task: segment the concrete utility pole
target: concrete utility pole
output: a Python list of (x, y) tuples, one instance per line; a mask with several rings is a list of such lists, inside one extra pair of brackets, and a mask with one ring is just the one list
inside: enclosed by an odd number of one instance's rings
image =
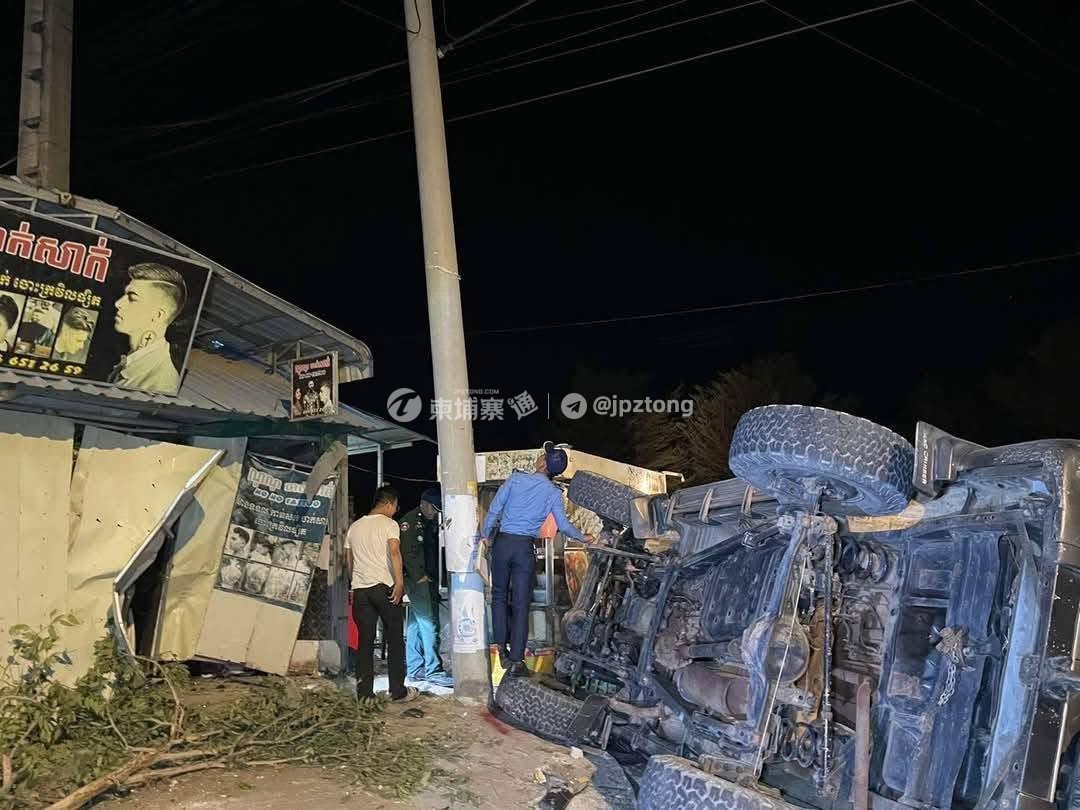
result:
[[(452, 402), (469, 398), (464, 334), (434, 23), (430, 0), (404, 0), (412, 101), (420, 195), (435, 392), (437, 399)], [(437, 420), (447, 567), (451, 575), (451, 608), (453, 644), (454, 697), (467, 702), (486, 702), (490, 694), (490, 674), (486, 638), (486, 611), (483, 582), (475, 571), (475, 553), (478, 530), (477, 485), (472, 426), (468, 411), (454, 407), (453, 418)]]
[(37, 187), (68, 191), (70, 187), (70, 143), (73, 13), (73, 0), (26, 0), (25, 5), (20, 113), (18, 134), (17, 176)]

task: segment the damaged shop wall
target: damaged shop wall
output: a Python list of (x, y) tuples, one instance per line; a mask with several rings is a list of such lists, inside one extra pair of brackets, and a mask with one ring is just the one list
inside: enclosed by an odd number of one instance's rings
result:
[(73, 448), (74, 424), (69, 420), (48, 416), (0, 411), (0, 554), (4, 562), (0, 566), (0, 660), (6, 660), (10, 652), (8, 630), (12, 625), (25, 624), (35, 628), (47, 624), (51, 610), (63, 611), (67, 608), (65, 571), (68, 553), (68, 508)]
[(73, 662), (58, 674), (61, 681), (70, 683), (86, 672), (92, 663), (93, 644), (104, 635), (113, 597), (113, 581), (164, 517), (187, 482), (218, 454), (214, 449), (184, 446), (134, 437), (94, 427), (86, 427), (71, 483), (71, 539), (68, 552), (68, 607), (81, 621), (62, 638)]
[[(188, 660), (199, 656), (238, 663), (269, 672), (286, 673), (303, 613), (216, 589), (247, 446), (246, 439), (192, 438), (192, 446), (156, 441), (86, 426), (76, 458), (74, 449), (75, 423), (55, 417), (0, 411), (0, 541), (6, 564), (0, 566), (0, 657), (10, 655), (8, 628), (19, 623), (38, 628), (49, 623), (50, 612), (74, 611), (80, 624), (64, 630), (60, 643), (70, 654), (73, 664), (58, 671), (59, 680), (70, 685), (90, 667), (94, 642), (105, 635), (107, 623), (119, 603), (118, 631), (127, 631), (129, 645), (136, 641), (127, 610), (131, 589), (114, 594), (118, 575), (137, 576), (163, 547), (164, 558), (155, 624), (139, 625), (139, 636), (152, 633), (151, 656), (169, 660)], [(194, 487), (192, 500), (183, 498), (184, 489)], [(170, 543), (162, 532), (166, 527), (175, 533)]]
[(194, 501), (181, 516), (176, 528), (176, 537), (172, 554), (167, 564), (159, 613), (159, 620), (152, 653), (155, 658), (180, 661), (194, 658), (221, 562), (222, 551), (240, 479), (242, 465), (247, 443), (245, 438), (228, 439), (195, 437), (192, 442), (197, 447), (225, 451), (225, 455), (198, 488)]
[[(223, 548), (218, 544), (219, 575), (214, 578), (202, 630), (195, 652), (198, 657), (232, 662), (275, 675), (288, 673), (312, 580), (319, 572), (318, 556), (328, 530), (329, 515), (335, 499), (336, 480), (322, 480), (327, 470), (313, 471), (310, 466), (249, 452), (244, 460), (230, 526)], [(310, 480), (312, 497), (305, 492)]]

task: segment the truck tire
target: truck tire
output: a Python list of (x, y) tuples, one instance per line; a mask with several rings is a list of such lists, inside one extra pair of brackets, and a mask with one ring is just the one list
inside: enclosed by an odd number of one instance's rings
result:
[(909, 502), (914, 461), (914, 449), (905, 439), (892, 431), (862, 418), (824, 408), (794, 405), (770, 405), (752, 409), (742, 416), (735, 430), (729, 453), (729, 467), (735, 475), (783, 503), (812, 503), (815, 488), (823, 485), (822, 511), (837, 514), (885, 515), (902, 511)]
[(584, 471), (577, 471), (570, 482), (567, 495), (570, 501), (610, 521), (625, 527), (631, 526), (632, 518), (632, 500), (645, 494), (630, 487), (595, 473)]
[(505, 714), (523, 727), (549, 739), (564, 740), (568, 737), (572, 723), (584, 703), (570, 695), (547, 688), (536, 680), (528, 677), (504, 677), (496, 690), (495, 701)]
[(637, 810), (796, 810), (795, 806), (784, 801), (704, 772), (685, 759), (667, 755), (651, 757), (641, 779)]

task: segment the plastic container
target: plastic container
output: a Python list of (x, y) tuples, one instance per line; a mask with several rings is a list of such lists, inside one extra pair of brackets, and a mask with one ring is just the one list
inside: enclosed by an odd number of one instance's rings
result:
[[(527, 647), (525, 654), (525, 666), (531, 673), (549, 675), (554, 673), (555, 650), (551, 648), (532, 649)], [(492, 685), (496, 686), (500, 683), (505, 672), (501, 665), (497, 645), (491, 645), (490, 649), (492, 680)]]

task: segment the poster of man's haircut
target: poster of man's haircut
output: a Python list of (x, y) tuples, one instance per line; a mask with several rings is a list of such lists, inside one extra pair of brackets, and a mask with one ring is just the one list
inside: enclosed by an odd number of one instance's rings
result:
[(245, 457), (230, 524), (225, 537), (216, 588), (298, 611), (303, 610), (316, 567), (321, 543), (329, 529), (329, 517), (336, 487), (333, 482), (325, 481), (310, 501), (304, 494), (309, 470), (281, 466), (273, 460), (249, 453)]
[(0, 364), (18, 371), (108, 383), (153, 393), (177, 394), (211, 271), (207, 267), (172, 254), (0, 203)]

